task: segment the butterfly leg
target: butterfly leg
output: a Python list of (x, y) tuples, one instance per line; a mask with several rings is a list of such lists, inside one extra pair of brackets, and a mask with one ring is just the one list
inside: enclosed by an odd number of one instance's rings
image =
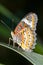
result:
[(10, 36), (9, 41), (9, 46), (12, 39), (13, 42), (13, 40)]
[(15, 43), (12, 38), (9, 38), (9, 44), (10, 46), (10, 42), (13, 41), (13, 49), (15, 47)]
[(15, 46), (15, 42), (13, 40), (13, 49)]
[(20, 47), (18, 44), (18, 51)]
[(21, 43), (22, 42), (18, 43), (18, 51), (21, 47)]

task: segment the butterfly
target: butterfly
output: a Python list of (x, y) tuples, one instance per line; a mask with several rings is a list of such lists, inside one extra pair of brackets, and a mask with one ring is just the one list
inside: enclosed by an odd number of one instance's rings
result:
[[(19, 22), (14, 31), (11, 31), (11, 34), (13, 42), (13, 48), (16, 42), (23, 50), (28, 51), (32, 51), (33, 48), (34, 50), (36, 43), (36, 38), (37, 40), (36, 36), (36, 32), (34, 31), (36, 31), (36, 27), (38, 19), (37, 15), (34, 13), (30, 13), (28, 14)], [(11, 39), (11, 38), (10, 37), (10, 39)]]

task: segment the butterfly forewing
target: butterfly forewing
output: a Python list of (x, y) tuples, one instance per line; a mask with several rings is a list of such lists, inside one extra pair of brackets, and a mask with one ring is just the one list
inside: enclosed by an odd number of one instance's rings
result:
[(14, 31), (14, 35), (18, 36), (17, 37), (17, 41), (16, 41), (19, 46), (22, 46), (20, 47), (24, 50), (30, 50), (34, 49), (36, 42), (36, 31), (35, 33), (36, 28), (36, 24), (38, 19), (36, 14), (34, 13), (30, 13), (22, 19), (17, 26)]

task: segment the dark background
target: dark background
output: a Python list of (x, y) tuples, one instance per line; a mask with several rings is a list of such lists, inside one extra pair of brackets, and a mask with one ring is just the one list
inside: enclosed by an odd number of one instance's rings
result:
[[(43, 40), (43, 1), (39, 1), (33, 0), (35, 1), (31, 0), (33, 1), (29, 0), (0, 0), (0, 4), (1, 4), (7, 8), (9, 10), (16, 16), (21, 19), (25, 16), (25, 14), (29, 13), (30, 12), (34, 12), (38, 15), (38, 19), (37, 30), (36, 29), (37, 35), (42, 42)], [(26, 60), (24, 60), (24, 58), (19, 55), (18, 54), (13, 52), (13, 51), (5, 49), (5, 47), (3, 50), (3, 47), (0, 47), (0, 51), (1, 49), (2, 51), (0, 54), (0, 58), (1, 56), (0, 61), (1, 62), (5, 63), (6, 65), (14, 65), (17, 64), (15, 65), (20, 64), (23, 65), (21, 64), (25, 64), (29, 65), (27, 64), (31, 65), (33, 65)], [(9, 64), (6, 64), (8, 61)], [(18, 60), (19, 57), (20, 60)], [(15, 57), (14, 55), (15, 53)], [(5, 52), (7, 53), (4, 53)], [(4, 55), (3, 56), (3, 54), (4, 54)], [(4, 56), (5, 56), (5, 57), (4, 58)], [(14, 58), (15, 58), (15, 59), (14, 60)], [(14, 63), (15, 61), (15, 64)]]

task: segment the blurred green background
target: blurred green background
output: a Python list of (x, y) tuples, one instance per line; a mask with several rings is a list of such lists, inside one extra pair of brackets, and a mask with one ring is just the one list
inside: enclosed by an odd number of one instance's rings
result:
[[(0, 0), (0, 42), (5, 42), (5, 43), (8, 43), (8, 40), (10, 36), (10, 32), (11, 30), (14, 30), (19, 21), (28, 13), (30, 12), (35, 12), (38, 15), (38, 24), (37, 24), (37, 29), (36, 32), (37, 32), (37, 37), (41, 43), (43, 43), (43, 2), (42, 1), (36, 1), (37, 0), (31, 1), (31, 0)], [(0, 63), (6, 64), (5, 65), (17, 65), (18, 64), (20, 65), (21, 64), (22, 65), (22, 64), (32, 65), (31, 63), (27, 61), (26, 59), (24, 60), (24, 58), (18, 54), (17, 53), (5, 48), (4, 47), (0, 46)], [(1, 21), (5, 22), (8, 26), (2, 24)], [(10, 30), (9, 27), (12, 29)], [(13, 22), (13, 21), (15, 21)], [(8, 27), (8, 26), (10, 26)], [(13, 26), (13, 27), (12, 26)], [(7, 35), (6, 35), (7, 34)], [(43, 45), (43, 44), (42, 45)]]

